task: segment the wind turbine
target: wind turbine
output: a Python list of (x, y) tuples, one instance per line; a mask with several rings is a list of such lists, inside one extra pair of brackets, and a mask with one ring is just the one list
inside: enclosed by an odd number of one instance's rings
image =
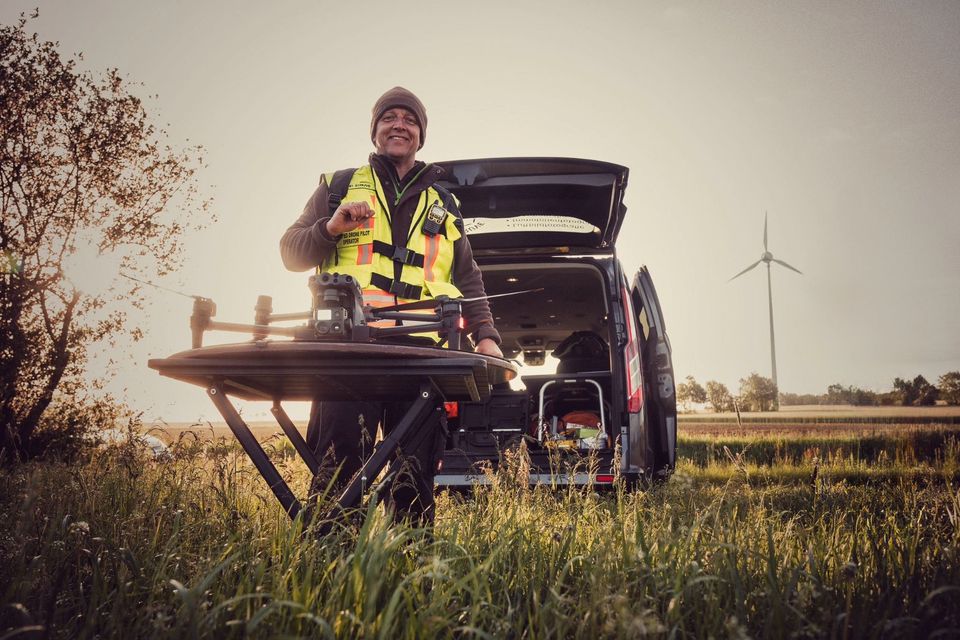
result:
[(728, 282), (733, 280), (751, 270), (757, 266), (762, 262), (766, 263), (767, 272), (770, 334), (771, 358), (772, 378), (775, 388), (778, 388), (775, 348), (775, 341), (771, 278), (770, 271), (771, 262), (777, 263), (785, 267), (802, 275), (801, 271), (781, 260), (774, 258), (772, 253), (768, 249), (767, 218), (767, 214), (765, 211), (764, 228), (764, 234), (763, 238), (764, 250), (759, 260), (755, 262), (728, 280)]

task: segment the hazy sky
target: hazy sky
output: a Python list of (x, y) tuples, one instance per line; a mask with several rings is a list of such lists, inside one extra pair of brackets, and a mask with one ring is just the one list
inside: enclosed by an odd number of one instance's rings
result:
[[(734, 389), (751, 370), (770, 375), (766, 275), (760, 267), (731, 283), (726, 280), (761, 256), (764, 210), (770, 213), (770, 250), (805, 274), (773, 269), (780, 388), (789, 392), (822, 392), (834, 382), (885, 390), (895, 378), (923, 374), (931, 381), (960, 362), (960, 2), (598, 2), (364, 2), (58, 2), (6, 0), (0, 6), (4, 24), (39, 4), (40, 18), (30, 24), (45, 39), (60, 40), (62, 53), (83, 52), (85, 69), (114, 67), (158, 97), (147, 105), (177, 144), (187, 139), (205, 146), (208, 166), (201, 177), (220, 222), (188, 240), (189, 258), (182, 274), (163, 283), (215, 299), (220, 319), (250, 322), (257, 294), (271, 294), (278, 312), (307, 307), (306, 275), (285, 272), (278, 255), (278, 238), (300, 212), (322, 172), (362, 164), (371, 149), (368, 132), (371, 105), (383, 91), (399, 83), (419, 94), (429, 115), (424, 161), (501, 156), (571, 156), (612, 161), (630, 167), (626, 217), (617, 248), (626, 267), (649, 266), (662, 301), (677, 374), (722, 381)], [(147, 338), (132, 348), (116, 384), (149, 419), (188, 420), (218, 416), (200, 389), (160, 378), (145, 362), (189, 347), (190, 300), (158, 292), (145, 323)], [(267, 407), (252, 405), (244, 415), (263, 417)], [(236, 339), (219, 333), (207, 342)]]

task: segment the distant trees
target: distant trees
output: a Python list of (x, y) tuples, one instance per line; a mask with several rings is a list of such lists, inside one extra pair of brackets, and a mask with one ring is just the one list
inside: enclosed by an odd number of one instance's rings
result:
[(917, 404), (920, 406), (931, 406), (935, 405), (939, 395), (939, 390), (933, 385), (928, 382), (921, 376), (917, 376), (914, 381), (914, 383), (918, 388), (918, 393)]
[(733, 407), (733, 399), (727, 387), (723, 384), (719, 382), (711, 380), (706, 382), (705, 389), (707, 401), (714, 412), (732, 411)]
[(768, 411), (776, 409), (777, 395), (777, 389), (772, 379), (761, 376), (755, 372), (740, 380), (740, 391), (739, 396), (742, 409), (750, 411)]
[(912, 380), (904, 380), (900, 378), (895, 378), (893, 385), (895, 390), (900, 396), (902, 406), (930, 406), (935, 404), (938, 393), (938, 389), (929, 383), (922, 375), (918, 375)]
[(816, 394), (801, 394), (786, 392), (780, 392), (779, 397), (781, 406), (812, 405), (823, 404), (823, 396)]
[(938, 381), (939, 395), (940, 399), (944, 401), (949, 405), (960, 405), (960, 371), (952, 371), (944, 374), (940, 376)]
[(827, 387), (826, 400), (828, 404), (840, 404), (847, 403), (847, 400), (844, 387), (840, 384), (832, 384)]
[(164, 144), (165, 133), (152, 126), (140, 99), (128, 92), (128, 84), (115, 69), (98, 76), (78, 70), (74, 61), (60, 58), (56, 43), (44, 42), (26, 32), (26, 17), (16, 24), (0, 26), (0, 240), (0, 460), (23, 460), (37, 453), (32, 439), (48, 412), (67, 417), (58, 421), (60, 428), (74, 428), (78, 412), (65, 409), (84, 401), (83, 371), (89, 347), (98, 343), (112, 344), (122, 334), (136, 338), (140, 331), (128, 323), (128, 311), (142, 302), (136, 286), (118, 279), (106, 294), (80, 290), (69, 264), (70, 257), (86, 245), (98, 256), (115, 255), (114, 278), (118, 268), (135, 275), (161, 276), (179, 267), (182, 235), (188, 228), (197, 228), (210, 219), (197, 191), (195, 173), (200, 163), (199, 148), (177, 151)]
[(784, 406), (805, 405), (817, 405), (888, 406), (892, 405), (915, 406), (932, 406), (939, 400), (950, 405), (960, 405), (960, 370), (941, 374), (935, 387), (922, 374), (910, 379), (895, 378), (892, 390), (878, 392), (838, 383), (829, 385), (825, 394), (776, 393), (772, 380), (754, 373), (740, 381), (739, 395), (734, 398), (724, 384), (713, 380), (706, 382), (702, 397), (697, 390), (699, 386), (692, 376), (687, 376), (686, 383), (678, 384), (677, 397), (686, 406), (691, 402), (706, 402), (714, 412), (733, 411), (735, 400), (743, 411), (765, 411), (777, 408), (774, 397)]
[(877, 394), (871, 391), (852, 386), (845, 387), (838, 383), (827, 386), (826, 404), (846, 404), (858, 406), (867, 406), (876, 404)]
[(676, 395), (677, 399), (682, 405), (685, 410), (689, 410), (692, 403), (700, 404), (707, 402), (707, 393), (703, 387), (695, 380), (693, 376), (687, 375), (685, 381), (678, 384), (676, 390)]
[(802, 395), (785, 393), (780, 396), (783, 405), (809, 404), (841, 404), (859, 406), (888, 406), (892, 405), (915, 406), (932, 406), (939, 400), (952, 405), (960, 405), (960, 372), (953, 371), (940, 375), (937, 387), (928, 382), (924, 376), (919, 375), (911, 379), (894, 378), (892, 390), (878, 392), (864, 389), (854, 386), (844, 386), (840, 383), (829, 385), (824, 395), (807, 394)]

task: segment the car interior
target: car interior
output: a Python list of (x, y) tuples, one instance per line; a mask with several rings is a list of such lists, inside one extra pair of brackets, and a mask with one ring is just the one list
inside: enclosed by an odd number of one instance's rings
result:
[(481, 404), (461, 403), (458, 427), (453, 434), (453, 449), (462, 448), (472, 452), (492, 454), (524, 437), (533, 448), (588, 449), (607, 449), (611, 446), (610, 355), (605, 281), (600, 269), (586, 262), (559, 263), (555, 260), (548, 263), (527, 262), (504, 265), (481, 265), (487, 295), (521, 292), (515, 295), (491, 298), (490, 303), (497, 328), (501, 335), (503, 355), (520, 363), (520, 376), (510, 388), (495, 388), (491, 400)]
[(509, 265), (488, 265), (482, 267), (485, 287), (488, 295), (530, 291), (526, 293), (490, 299), (490, 303), (496, 326), (502, 337), (501, 349), (507, 359), (516, 359), (525, 367), (540, 367), (546, 364), (546, 356), (554, 352), (560, 344), (574, 333), (586, 331), (597, 334), (603, 340), (607, 339), (605, 288), (602, 276), (597, 267), (582, 263), (560, 264), (554, 263), (513, 263)]

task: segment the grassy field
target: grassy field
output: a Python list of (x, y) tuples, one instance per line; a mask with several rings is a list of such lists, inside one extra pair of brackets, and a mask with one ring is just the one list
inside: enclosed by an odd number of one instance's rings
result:
[[(472, 497), (440, 495), (437, 526), (431, 531), (392, 525), (379, 508), (317, 540), (289, 522), (259, 476), (236, 446), (216, 438), (181, 438), (163, 461), (126, 447), (95, 452), (80, 465), (36, 466), (0, 474), (0, 638), (166, 638), (359, 637), (367, 638), (746, 637), (916, 638), (960, 636), (960, 426), (858, 422), (841, 427), (746, 430), (733, 425), (682, 424), (677, 473), (667, 484), (638, 492), (532, 488), (515, 480), (524, 470), (521, 456)], [(298, 493), (306, 488), (306, 471), (277, 440), (266, 446)]]
[[(800, 405), (785, 407), (776, 412), (741, 413), (746, 433), (754, 434), (760, 431), (795, 433), (804, 430), (823, 431), (827, 429), (862, 432), (867, 431), (902, 430), (905, 425), (929, 425), (960, 424), (960, 406), (910, 407), (853, 407), (845, 405)], [(222, 422), (158, 422), (145, 425), (144, 430), (160, 437), (167, 442), (173, 442), (185, 434), (192, 438), (211, 439), (231, 436), (229, 428)], [(679, 415), (680, 431), (687, 433), (729, 434), (732, 424), (737, 423), (737, 415), (733, 413), (692, 412)], [(247, 423), (259, 441), (282, 432), (274, 420), (253, 420)], [(302, 432), (305, 428), (305, 420), (296, 421)]]
[[(874, 420), (896, 419), (900, 422), (910, 418), (933, 419), (955, 418), (960, 417), (960, 406), (939, 405), (935, 406), (861, 406), (839, 405), (784, 405), (778, 411), (762, 412), (745, 412), (740, 415), (746, 418), (811, 418), (821, 422), (835, 418), (864, 418)], [(736, 420), (736, 414), (732, 412), (719, 413), (705, 412), (691, 412), (680, 415), (682, 421), (694, 421), (716, 417)]]

